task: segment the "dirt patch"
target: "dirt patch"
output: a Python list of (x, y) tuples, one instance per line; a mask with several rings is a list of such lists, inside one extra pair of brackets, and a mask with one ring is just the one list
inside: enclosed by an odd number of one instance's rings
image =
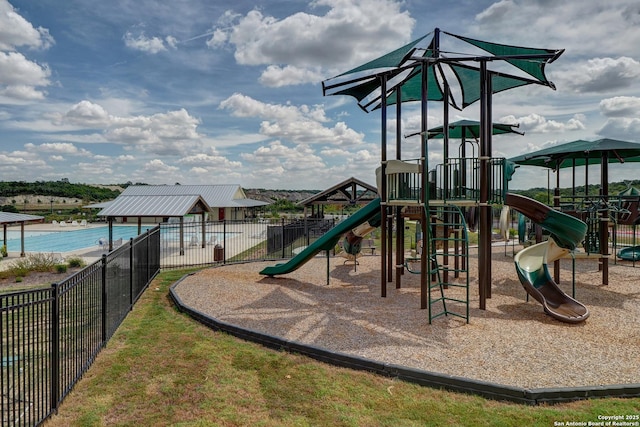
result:
[(65, 273), (51, 272), (32, 272), (30, 273), (20, 281), (16, 281), (16, 277), (12, 276), (0, 279), (0, 293), (29, 288), (46, 287), (50, 286), (53, 283), (59, 282), (65, 279), (79, 270), (81, 268), (69, 268)]

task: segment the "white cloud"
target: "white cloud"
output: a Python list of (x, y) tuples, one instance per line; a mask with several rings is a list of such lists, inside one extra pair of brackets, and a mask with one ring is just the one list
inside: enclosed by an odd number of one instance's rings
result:
[(19, 47), (25, 47), (41, 49), (47, 49), (54, 44), (54, 40), (47, 29), (40, 27), (34, 28), (32, 24), (26, 20), (5, 0), (0, 0), (0, 50), (13, 50)]
[(625, 117), (640, 116), (640, 97), (628, 96), (618, 96), (613, 98), (603, 99), (599, 104), (602, 114), (608, 117)]
[(230, 110), (233, 117), (258, 118), (263, 120), (260, 125), (260, 133), (271, 138), (284, 138), (295, 143), (318, 144), (328, 144), (344, 146), (355, 146), (363, 143), (364, 135), (355, 131), (342, 122), (338, 122), (331, 128), (323, 126), (327, 119), (322, 108), (318, 106), (311, 108), (305, 105), (298, 107), (287, 105), (267, 104), (241, 94), (236, 93), (220, 103), (220, 108)]
[(505, 17), (510, 15), (515, 6), (513, 0), (501, 0), (497, 2), (492, 4), (486, 9), (480, 13), (476, 15), (476, 20), (481, 22), (500, 21), (504, 20)]
[[(212, 37), (208, 42), (209, 47), (221, 47), (225, 42), (235, 48), (235, 56), (237, 63), (245, 65), (268, 65), (272, 67), (264, 72), (261, 81), (272, 86), (279, 76), (285, 76), (280, 85), (299, 84), (306, 81), (317, 81), (318, 66), (342, 68), (372, 59), (409, 41), (415, 22), (408, 12), (401, 10), (401, 3), (389, 0), (315, 0), (310, 7), (328, 11), (323, 15), (299, 12), (281, 19), (265, 15), (256, 8), (243, 16), (227, 13), (225, 23), (232, 22), (231, 26), (216, 28)], [(284, 67), (275, 67), (274, 64), (284, 64)], [(303, 71), (307, 67), (311, 71)]]
[(228, 36), (226, 32), (220, 29), (214, 30), (210, 39), (206, 43), (208, 47), (212, 48), (216, 48), (223, 47), (228, 40)]
[[(626, 55), (627, 46), (639, 45), (640, 41), (640, 32), (624, 30), (634, 28), (640, 20), (638, 3), (634, 0), (620, 0), (604, 3), (596, 1), (564, 2), (548, 1), (502, 0), (494, 3), (476, 15), (474, 24), (467, 27), (465, 33), (470, 36), (474, 33), (484, 39), (491, 35), (490, 41), (505, 40), (514, 45), (567, 49), (561, 60), (569, 55), (574, 56), (590, 57), (605, 52), (612, 57)], [(625, 40), (620, 42), (621, 33)]]
[(504, 123), (515, 123), (520, 125), (518, 131), (529, 133), (557, 133), (569, 131), (573, 131), (585, 129), (584, 120), (585, 119), (583, 115), (575, 115), (565, 122), (561, 122), (554, 120), (550, 120), (538, 114), (533, 113), (529, 115), (521, 117), (507, 116), (500, 118), (499, 122)]
[(87, 156), (91, 156), (91, 153), (87, 150), (79, 148), (73, 144), (69, 143), (58, 142), (56, 143), (44, 143), (36, 145), (37, 144), (29, 143), (25, 144), (25, 148), (29, 151), (40, 153), (46, 153), (56, 155), (64, 155)]
[(177, 161), (178, 164), (195, 167), (199, 167), (206, 170), (220, 174), (222, 172), (237, 170), (242, 167), (242, 163), (238, 161), (231, 161), (225, 157), (215, 153), (211, 154), (200, 153), (184, 157)]
[(128, 48), (152, 54), (156, 54), (160, 52), (165, 51), (169, 48), (176, 48), (177, 44), (177, 39), (172, 36), (167, 36), (164, 40), (161, 38), (156, 36), (149, 38), (143, 33), (135, 35), (131, 32), (126, 32), (123, 38), (125, 44)]
[(156, 159), (147, 162), (144, 166), (145, 171), (151, 171), (155, 173), (160, 173), (171, 172), (169, 173), (178, 172), (179, 168), (165, 164), (162, 160)]
[(40, 86), (44, 86), (49, 84), (50, 71), (47, 66), (41, 66), (35, 62), (29, 61), (23, 54), (16, 52), (10, 52), (8, 53), (0, 52), (0, 84), (10, 86), (19, 85)]
[(633, 118), (625, 117), (627, 118), (610, 118), (597, 132), (598, 135), (609, 138), (633, 141), (640, 141), (640, 118), (635, 117)]
[(19, 100), (39, 100), (44, 98), (44, 93), (35, 87), (49, 86), (50, 82), (49, 79), (51, 72), (47, 65), (41, 65), (29, 60), (22, 54), (18, 52), (10, 52), (6, 53), (0, 51), (0, 95), (4, 96), (8, 98), (7, 102), (12, 99)]
[[(45, 98), (45, 93), (34, 88), (36, 87), (21, 85), (16, 85), (14, 86), (8, 86), (4, 88), (0, 88), (0, 96), (7, 98), (7, 103), (9, 103), (9, 100), (18, 101), (32, 101), (41, 100)], [(2, 102), (0, 100), (0, 105)]]
[(100, 138), (92, 137), (84, 142), (100, 142), (105, 141), (122, 145), (128, 150), (140, 150), (147, 153), (167, 155), (181, 155), (189, 152), (189, 150), (200, 146), (202, 137), (197, 130), (200, 120), (192, 116), (184, 109), (155, 114), (147, 116), (117, 116), (111, 115), (100, 105), (87, 100), (83, 100), (75, 105), (65, 113), (54, 117), (54, 122), (61, 125), (70, 124), (79, 129), (102, 129), (102, 134)]
[(254, 171), (249, 178), (258, 186), (264, 188), (282, 186), (283, 180), (287, 180), (287, 176), (295, 176), (297, 182), (289, 182), (288, 185), (293, 188), (304, 182), (314, 182), (318, 175), (326, 172), (327, 166), (321, 157), (316, 154), (308, 145), (298, 145), (290, 148), (279, 141), (274, 141), (267, 146), (263, 146), (251, 153), (240, 154), (242, 159), (253, 166), (250, 170)]
[(99, 105), (86, 100), (83, 100), (73, 106), (70, 110), (65, 113), (64, 118), (65, 122), (85, 128), (101, 128), (109, 125), (111, 119), (108, 113)]
[(324, 77), (321, 72), (289, 65), (284, 67), (273, 65), (271, 65), (264, 70), (260, 77), (259, 82), (265, 86), (270, 87), (278, 87), (311, 83), (319, 83)]
[(570, 88), (577, 92), (600, 92), (615, 91), (627, 88), (636, 83), (640, 75), (640, 62), (628, 57), (621, 57), (616, 59), (612, 58), (594, 58), (589, 60), (585, 63), (574, 63), (571, 67), (563, 73), (559, 74), (560, 78), (557, 82), (561, 82), (563, 86)]

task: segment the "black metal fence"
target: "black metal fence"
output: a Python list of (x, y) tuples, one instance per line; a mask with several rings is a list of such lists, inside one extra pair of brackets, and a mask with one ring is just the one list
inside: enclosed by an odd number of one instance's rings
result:
[(297, 250), (306, 247), (333, 227), (339, 218), (322, 219), (316, 218), (286, 219), (276, 219), (230, 220), (207, 222), (192, 222), (181, 225), (177, 223), (161, 223), (161, 269), (208, 265), (212, 264), (280, 259), (292, 257)]
[(113, 334), (144, 290), (160, 269), (160, 228), (156, 227), (123, 245), (82, 270), (49, 288), (17, 292), (0, 295), (0, 393), (1, 426), (33, 426), (39, 424), (56, 410), (60, 403), (93, 362), (99, 351)]

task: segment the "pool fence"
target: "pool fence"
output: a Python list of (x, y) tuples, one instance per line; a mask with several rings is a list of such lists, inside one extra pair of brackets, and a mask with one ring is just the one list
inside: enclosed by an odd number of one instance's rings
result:
[(117, 329), (140, 296), (160, 270), (160, 227), (155, 227), (121, 246), (74, 274), (50, 287), (0, 294), (0, 356), (2, 364), (0, 370), (0, 413), (2, 426), (37, 426), (57, 410), (58, 406), (92, 364), (96, 356)]

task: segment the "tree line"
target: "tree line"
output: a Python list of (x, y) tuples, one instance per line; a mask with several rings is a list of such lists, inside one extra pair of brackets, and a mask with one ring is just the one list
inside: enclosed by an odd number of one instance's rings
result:
[[(11, 197), (30, 194), (57, 197), (80, 199), (87, 202), (100, 202), (115, 199), (120, 193), (120, 191), (107, 188), (84, 184), (78, 184), (70, 183), (67, 178), (59, 181), (37, 181), (33, 182), (15, 181), (0, 181), (0, 197)], [(128, 184), (123, 184), (124, 188)]]

